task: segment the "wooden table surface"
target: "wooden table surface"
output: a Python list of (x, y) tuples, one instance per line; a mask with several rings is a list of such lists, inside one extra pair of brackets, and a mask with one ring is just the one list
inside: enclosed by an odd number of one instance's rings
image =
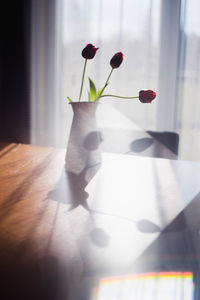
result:
[[(162, 270), (164, 264), (164, 268), (171, 270), (175, 268), (190, 269), (195, 266), (188, 263), (187, 257), (192, 255), (196, 266), (199, 262), (199, 252), (198, 233), (200, 226), (199, 217), (200, 167), (199, 163), (112, 154), (104, 154), (101, 168), (89, 169), (78, 175), (71, 174), (65, 172), (65, 150), (18, 144), (6, 144), (0, 143), (0, 150), (0, 289), (4, 299), (60, 299), (88, 299), (89, 290), (85, 291), (86, 296), (78, 296), (78, 292), (85, 289), (84, 283), (87, 278), (108, 274), (117, 274), (121, 272), (133, 272), (156, 269)], [(170, 258), (163, 263), (163, 257), (170, 254), (175, 255), (180, 255), (179, 264)], [(185, 239), (189, 237), (193, 240), (185, 245)]]

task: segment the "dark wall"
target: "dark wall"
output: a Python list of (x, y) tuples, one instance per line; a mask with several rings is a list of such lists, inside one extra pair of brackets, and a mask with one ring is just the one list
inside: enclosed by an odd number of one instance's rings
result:
[(3, 1), (6, 3), (0, 4), (0, 25), (1, 29), (0, 42), (0, 46), (1, 50), (0, 55), (0, 141), (4, 141), (26, 143), (30, 142), (30, 81), (30, 11), (30, 0), (18, 0), (16, 1)]

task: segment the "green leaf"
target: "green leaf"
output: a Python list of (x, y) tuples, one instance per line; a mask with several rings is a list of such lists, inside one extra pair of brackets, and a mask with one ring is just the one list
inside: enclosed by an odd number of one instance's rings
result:
[(100, 97), (105, 88), (104, 86), (103, 88), (101, 88), (98, 92), (97, 96)]
[(96, 100), (97, 96), (96, 88), (94, 83), (90, 77), (89, 80), (90, 87), (88, 95), (89, 99), (90, 102), (94, 102)]
[(104, 87), (98, 91), (97, 97), (99, 98), (101, 95), (104, 89)]
[(73, 102), (71, 98), (67, 97), (67, 99), (70, 100), (68, 101), (72, 103)]

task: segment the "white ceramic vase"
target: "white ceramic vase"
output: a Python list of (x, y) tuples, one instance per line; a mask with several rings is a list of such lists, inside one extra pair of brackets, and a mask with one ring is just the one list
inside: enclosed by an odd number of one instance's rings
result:
[(76, 174), (80, 174), (82, 171), (97, 165), (101, 163), (101, 155), (100, 144), (101, 140), (99, 131), (97, 129), (96, 114), (97, 106), (100, 104), (93, 102), (74, 102), (70, 104), (73, 111), (73, 117), (67, 148), (65, 160), (66, 171)]

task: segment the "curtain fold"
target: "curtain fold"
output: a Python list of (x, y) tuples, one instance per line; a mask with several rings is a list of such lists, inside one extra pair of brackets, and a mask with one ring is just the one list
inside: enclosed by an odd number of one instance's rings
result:
[(60, 84), (61, 80), (60, 76), (61, 72), (60, 73), (61, 44), (60, 39), (61, 31), (59, 19), (61, 9), (60, 8), (60, 1), (52, 0), (48, 1), (42, 0), (32, 0), (32, 36), (31, 55), (32, 59), (31, 64), (31, 82), (32, 86), (31, 93), (31, 109), (32, 113), (31, 124), (31, 140), (33, 144), (55, 146), (57, 146), (60, 138), (59, 131), (60, 99)]

